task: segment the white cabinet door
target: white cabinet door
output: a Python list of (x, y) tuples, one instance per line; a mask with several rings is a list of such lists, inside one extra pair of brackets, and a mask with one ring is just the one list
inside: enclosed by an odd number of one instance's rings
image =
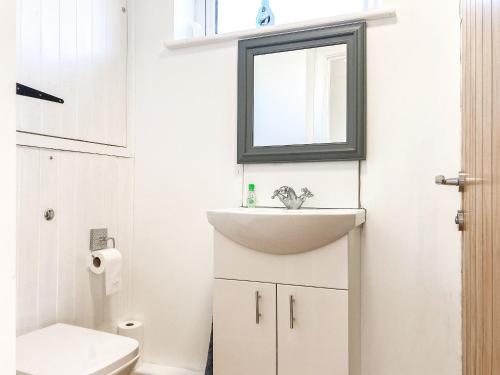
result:
[(278, 285), (277, 289), (278, 339), (278, 374), (283, 375), (349, 375), (348, 328), (348, 292), (344, 291), (316, 288)]
[(24, 132), (125, 147), (127, 143), (126, 105), (127, 67), (127, 0), (17, 0), (18, 5), (17, 24), (17, 82), (64, 99), (64, 104), (55, 103), (22, 96), (17, 96), (17, 130)]
[(216, 279), (215, 283), (214, 298), (214, 375), (276, 375), (276, 284), (270, 284)]

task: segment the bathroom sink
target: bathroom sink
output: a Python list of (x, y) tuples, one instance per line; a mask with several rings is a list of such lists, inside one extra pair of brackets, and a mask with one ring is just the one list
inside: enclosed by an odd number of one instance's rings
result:
[(323, 247), (341, 238), (351, 230), (365, 222), (365, 209), (311, 209), (291, 210), (276, 208), (237, 208), (233, 209), (208, 210), (208, 220), (218, 232), (238, 244), (257, 251), (280, 255), (303, 253)]

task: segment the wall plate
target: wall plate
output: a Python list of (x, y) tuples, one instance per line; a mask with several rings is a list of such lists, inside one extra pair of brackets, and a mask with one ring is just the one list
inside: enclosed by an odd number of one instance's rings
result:
[(90, 251), (96, 251), (105, 249), (107, 247), (108, 229), (106, 228), (102, 228), (100, 229), (91, 229), (90, 234)]

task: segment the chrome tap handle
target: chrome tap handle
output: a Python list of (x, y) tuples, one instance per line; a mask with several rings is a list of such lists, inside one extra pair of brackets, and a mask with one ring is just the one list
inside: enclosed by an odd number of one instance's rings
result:
[(294, 191), (293, 190), (293, 189), (287, 186), (283, 186), (276, 190), (275, 190), (271, 198), (273, 199), (276, 197), (280, 198), (280, 200), (284, 198), (287, 198), (290, 190)]
[(305, 187), (301, 189), (302, 192), (304, 197), (309, 198), (313, 197), (315, 195), (306, 187)]

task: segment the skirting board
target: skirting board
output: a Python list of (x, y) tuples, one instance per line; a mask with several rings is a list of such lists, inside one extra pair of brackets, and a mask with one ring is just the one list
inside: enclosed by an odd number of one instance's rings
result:
[(192, 371), (184, 369), (165, 366), (158, 365), (150, 363), (142, 363), (134, 370), (133, 375), (202, 375), (203, 372)]

